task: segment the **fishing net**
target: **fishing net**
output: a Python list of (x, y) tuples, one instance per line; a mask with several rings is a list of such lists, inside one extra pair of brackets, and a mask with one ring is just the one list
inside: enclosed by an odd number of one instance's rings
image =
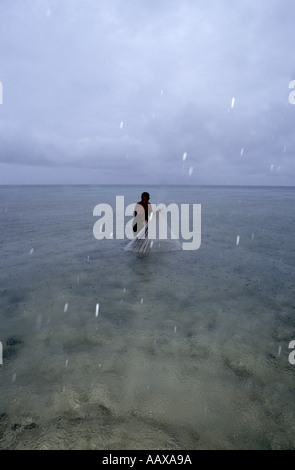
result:
[(132, 240), (128, 243), (124, 249), (126, 251), (145, 253), (146, 252), (157, 252), (178, 251), (182, 250), (182, 245), (173, 231), (167, 222), (166, 218), (159, 212), (156, 213), (152, 213), (147, 223)]

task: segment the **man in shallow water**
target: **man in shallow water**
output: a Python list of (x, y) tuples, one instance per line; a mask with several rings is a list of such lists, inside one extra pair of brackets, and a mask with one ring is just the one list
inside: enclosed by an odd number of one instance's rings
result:
[(152, 210), (152, 206), (150, 202), (149, 203), (150, 196), (148, 192), (143, 192), (141, 196), (141, 201), (137, 202), (135, 208), (134, 212), (133, 231), (135, 236), (142, 230), (145, 225), (147, 228), (148, 221), (153, 211)]

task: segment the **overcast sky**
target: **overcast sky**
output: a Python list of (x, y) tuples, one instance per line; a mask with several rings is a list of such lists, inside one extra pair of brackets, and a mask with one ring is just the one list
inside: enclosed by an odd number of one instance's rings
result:
[(290, 0), (0, 0), (0, 81), (2, 85), (2, 103), (0, 107), (0, 184), (208, 184), (295, 185), (295, 106), (289, 102), (289, 82), (295, 79), (295, 1)]

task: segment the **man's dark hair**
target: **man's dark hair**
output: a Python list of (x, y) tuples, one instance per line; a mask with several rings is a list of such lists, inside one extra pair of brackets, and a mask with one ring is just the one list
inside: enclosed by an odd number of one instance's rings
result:
[(148, 192), (143, 192), (141, 196), (141, 198), (146, 197), (147, 197), (148, 201), (150, 198), (150, 196)]

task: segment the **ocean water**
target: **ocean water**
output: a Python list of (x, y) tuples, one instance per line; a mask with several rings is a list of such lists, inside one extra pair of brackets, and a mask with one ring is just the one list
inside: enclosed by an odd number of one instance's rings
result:
[[(289, 188), (201, 187), (67, 186), (0, 186), (0, 338), (3, 348), (3, 363), (0, 367), (0, 449), (101, 449), (105, 450), (144, 449), (148, 450), (229, 449), (295, 449), (295, 366), (289, 362), (289, 343), (295, 339), (295, 189)], [(114, 207), (116, 195), (124, 195), (126, 205), (137, 201), (142, 191), (150, 191), (152, 203), (202, 204), (202, 238), (199, 250), (142, 254), (123, 251), (129, 240), (96, 240), (93, 234), (93, 209), (97, 204), (108, 203)]]

